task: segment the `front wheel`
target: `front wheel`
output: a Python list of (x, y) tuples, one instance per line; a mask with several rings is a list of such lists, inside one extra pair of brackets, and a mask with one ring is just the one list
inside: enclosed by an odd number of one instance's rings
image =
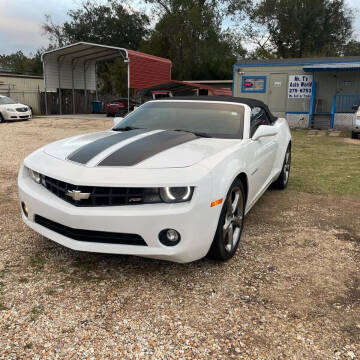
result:
[(288, 184), (289, 180), (291, 165), (291, 148), (290, 144), (289, 144), (286, 152), (281, 172), (277, 180), (273, 183), (273, 187), (282, 190), (286, 188)]
[(352, 137), (351, 135), (352, 139), (358, 139), (358, 134), (354, 132), (352, 132)]
[(1, 113), (0, 114), (0, 123), (4, 122), (4, 119)]
[(231, 186), (227, 194), (226, 199), (223, 205), (214, 239), (208, 254), (208, 257), (216, 260), (225, 261), (231, 258), (235, 253), (238, 247), (242, 233), (244, 221), (245, 201), (244, 188), (242, 182), (238, 179), (236, 179)]

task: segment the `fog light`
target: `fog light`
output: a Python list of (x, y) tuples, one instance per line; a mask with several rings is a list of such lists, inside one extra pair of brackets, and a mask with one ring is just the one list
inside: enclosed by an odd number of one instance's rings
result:
[(159, 234), (159, 239), (162, 244), (168, 246), (174, 246), (178, 244), (180, 242), (181, 238), (180, 233), (173, 229), (163, 229)]
[(28, 209), (25, 203), (23, 202), (21, 202), (21, 206), (24, 214), (27, 218), (28, 216)]

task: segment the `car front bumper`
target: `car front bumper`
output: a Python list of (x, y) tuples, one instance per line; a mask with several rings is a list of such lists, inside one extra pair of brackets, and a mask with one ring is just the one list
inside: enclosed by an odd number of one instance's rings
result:
[[(152, 204), (100, 207), (78, 207), (68, 203), (54, 195), (44, 187), (36, 183), (26, 175), (22, 167), (20, 171), (18, 181), (20, 202), (25, 203), (28, 210), (28, 217), (22, 211), (22, 218), (27, 225), (40, 234), (62, 245), (75, 250), (104, 253), (135, 255), (183, 263), (193, 261), (204, 257), (208, 252), (216, 230), (221, 206), (211, 208), (208, 194), (202, 193), (200, 186), (195, 190), (192, 200), (186, 203), (172, 204)], [(95, 238), (90, 241), (79, 241), (56, 232), (35, 222), (35, 214), (57, 223), (73, 229), (78, 229), (126, 234), (136, 234), (142, 237), (147, 246), (137, 245), (125, 245), (114, 243), (103, 243)], [(177, 230), (181, 236), (181, 240), (176, 246), (165, 246), (159, 240), (158, 236), (160, 231), (169, 228)]]
[(21, 112), (15, 112), (3, 111), (2, 115), (3, 115), (4, 120), (8, 121), (25, 120), (32, 118), (32, 115), (31, 111)]

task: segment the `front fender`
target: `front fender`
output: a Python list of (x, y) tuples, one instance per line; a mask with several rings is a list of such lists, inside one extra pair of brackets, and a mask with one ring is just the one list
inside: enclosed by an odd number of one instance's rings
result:
[[(230, 160), (224, 160), (219, 163), (211, 170), (210, 174), (212, 181), (212, 192), (211, 201), (214, 201), (220, 199), (224, 201), (231, 185), (240, 173), (244, 173), (248, 179), (248, 173), (245, 162), (238, 159), (234, 158)], [(250, 186), (250, 184), (247, 185)]]

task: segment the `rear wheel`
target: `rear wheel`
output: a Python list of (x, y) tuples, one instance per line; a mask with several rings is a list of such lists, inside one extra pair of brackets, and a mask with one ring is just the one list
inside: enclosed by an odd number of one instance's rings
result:
[(0, 123), (4, 122), (4, 119), (1, 113), (0, 114)]
[(286, 152), (283, 164), (282, 170), (277, 180), (273, 183), (273, 187), (281, 190), (286, 188), (288, 184), (290, 174), (291, 164), (291, 148), (290, 144), (289, 144)]
[(236, 179), (231, 186), (222, 209), (219, 220), (218, 225), (214, 239), (208, 254), (208, 257), (216, 260), (225, 261), (231, 258), (235, 253), (238, 247), (242, 233), (244, 221), (245, 201), (244, 188), (242, 182), (238, 179)]
[(351, 135), (352, 139), (357, 139), (358, 138), (358, 134), (354, 132), (352, 132), (352, 137)]

